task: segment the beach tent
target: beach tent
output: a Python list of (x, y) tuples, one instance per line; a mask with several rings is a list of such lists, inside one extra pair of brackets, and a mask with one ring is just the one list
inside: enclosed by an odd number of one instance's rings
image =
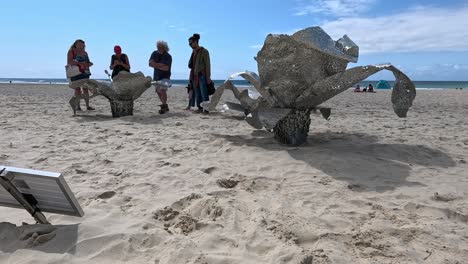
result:
[(384, 80), (380, 80), (379, 83), (378, 81), (375, 88), (378, 89), (390, 89), (391, 87), (391, 86), (388, 82)]

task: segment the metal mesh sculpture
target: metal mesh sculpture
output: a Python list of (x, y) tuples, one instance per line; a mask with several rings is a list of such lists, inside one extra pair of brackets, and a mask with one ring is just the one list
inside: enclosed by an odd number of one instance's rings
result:
[[(349, 62), (357, 62), (359, 51), (358, 46), (346, 35), (335, 42), (321, 27), (309, 27), (290, 35), (268, 35), (262, 48), (258, 53), (256, 59), (258, 66), (259, 76), (252, 72), (246, 71), (235, 74), (217, 89), (210, 102), (203, 105), (207, 110), (214, 111), (225, 89), (231, 90), (240, 103), (236, 108), (244, 111), (246, 115), (246, 120), (249, 124), (258, 129), (265, 128), (273, 131), (275, 139), (282, 143), (290, 145), (300, 145), (306, 142), (311, 120), (310, 113), (318, 110), (327, 120), (331, 112), (329, 108), (321, 108), (319, 105), (373, 74), (383, 70), (390, 70), (396, 78), (392, 93), (392, 100), (394, 112), (400, 117), (405, 117), (416, 95), (415, 87), (411, 80), (402, 72), (390, 64), (362, 66), (346, 69)], [(232, 84), (231, 79), (240, 76), (249, 81), (260, 95), (257, 99), (249, 96), (248, 90), (241, 91)]]
[(104, 96), (109, 100), (113, 117), (117, 117), (133, 115), (133, 102), (143, 94), (152, 84), (152, 79), (149, 77), (145, 77), (142, 72), (132, 73), (122, 71), (113, 78), (111, 85), (93, 80), (88, 79), (76, 81), (69, 84), (71, 88), (80, 87), (88, 88), (94, 92)]

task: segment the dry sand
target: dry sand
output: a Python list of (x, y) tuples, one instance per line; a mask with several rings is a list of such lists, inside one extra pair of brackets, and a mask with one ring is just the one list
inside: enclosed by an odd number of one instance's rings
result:
[(157, 263), (161, 264), (196, 263), (315, 263), (468, 263), (468, 90), (419, 91), (416, 99), (407, 119), (398, 119), (391, 108), (389, 91), (379, 91), (375, 94), (356, 94), (348, 91), (323, 104), (333, 108), (330, 122), (313, 115), (308, 144), (302, 147), (288, 147), (279, 145), (268, 132), (253, 129), (236, 113), (201, 115), (182, 110), (186, 103), (186, 93), (182, 87), (170, 89), (169, 96), (171, 112), (159, 116), (155, 91), (149, 90), (135, 102), (134, 116), (112, 119), (107, 99), (100, 97), (92, 98), (92, 104), (97, 110), (73, 117), (67, 103), (72, 91), (63, 85), (13, 85), (0, 85), (0, 164), (62, 173), (85, 211), (83, 218), (46, 214), (56, 228), (51, 238), (32, 242), (21, 240), (22, 222), (35, 223), (23, 209), (0, 208), (0, 263)]

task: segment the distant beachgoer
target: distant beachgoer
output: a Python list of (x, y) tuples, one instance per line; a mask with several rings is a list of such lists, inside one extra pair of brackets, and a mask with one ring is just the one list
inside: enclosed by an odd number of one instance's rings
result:
[(374, 89), (372, 84), (369, 84), (367, 90), (367, 92), (372, 93), (374, 92)]
[(361, 92), (361, 89), (359, 84), (355, 87), (354, 92)]
[(116, 45), (115, 47), (114, 45), (114, 55), (112, 55), (110, 65), (109, 67), (112, 71), (112, 78), (117, 75), (120, 71), (125, 71), (129, 72), (130, 70), (130, 65), (128, 57), (126, 54), (122, 53), (122, 50), (120, 46)]
[(150, 67), (154, 68), (154, 72), (153, 81), (160, 81), (160, 84), (156, 84), (156, 92), (160, 98), (161, 102), (159, 113), (163, 114), (169, 111), (169, 108), (167, 102), (167, 90), (171, 85), (170, 79), (171, 73), (172, 57), (169, 53), (169, 47), (167, 42), (159, 40), (156, 44), (157, 50), (152, 53), (148, 63)]
[(12, 84), (12, 81), (10, 79), (9, 83)]
[[(78, 66), (81, 74), (70, 78), (71, 82), (84, 79), (89, 79), (91, 74), (89, 69), (93, 64), (89, 59), (87, 52), (85, 50), (85, 43), (82, 39), (78, 39), (73, 43), (68, 51), (67, 56), (67, 65), (73, 65)], [(89, 92), (87, 88), (77, 87), (79, 88), (74, 88), (74, 95), (70, 100), (70, 104), (72, 108), (74, 115), (76, 115), (76, 111), (81, 111), (80, 104), (80, 100), (84, 94), (84, 99), (86, 104), (87, 110), (96, 110), (89, 105)]]
[(188, 39), (189, 45), (193, 50), (192, 54), (189, 61), (190, 75), (189, 80), (192, 82), (193, 86), (196, 103), (198, 108), (198, 112), (208, 114), (209, 112), (203, 109), (201, 103), (209, 101), (209, 97), (208, 93), (207, 84), (210, 84), (212, 82), (211, 77), (211, 73), (210, 56), (208, 50), (203, 47), (199, 46), (200, 34), (192, 34), (194, 35)]

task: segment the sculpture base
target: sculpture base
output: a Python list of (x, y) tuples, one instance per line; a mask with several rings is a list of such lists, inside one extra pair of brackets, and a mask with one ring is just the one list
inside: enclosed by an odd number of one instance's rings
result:
[(133, 100), (110, 100), (110, 103), (113, 117), (119, 117), (133, 115), (133, 107), (134, 105)]
[(311, 110), (292, 110), (289, 114), (278, 122), (273, 129), (274, 134), (274, 138), (281, 143), (289, 145), (296, 146), (306, 143), (311, 121), (310, 116)]

